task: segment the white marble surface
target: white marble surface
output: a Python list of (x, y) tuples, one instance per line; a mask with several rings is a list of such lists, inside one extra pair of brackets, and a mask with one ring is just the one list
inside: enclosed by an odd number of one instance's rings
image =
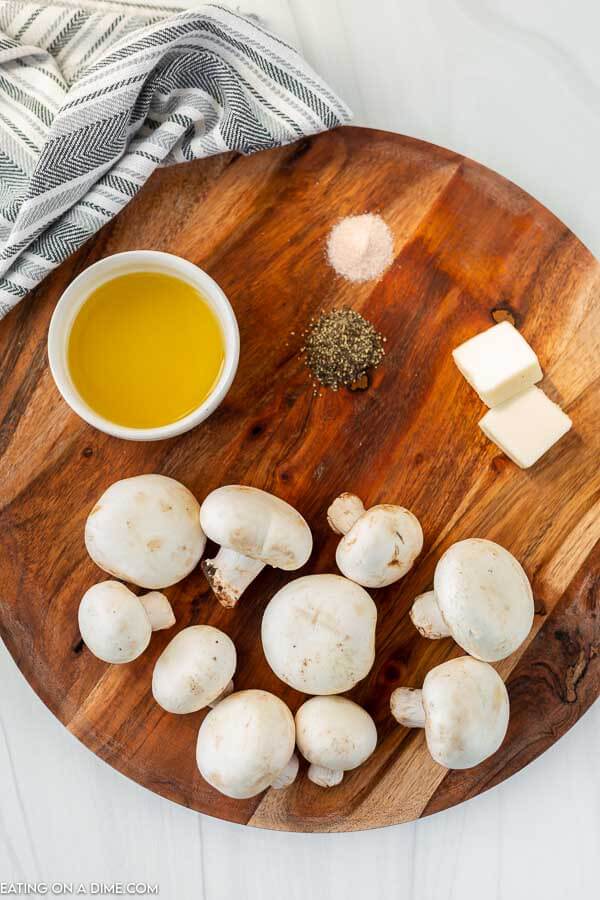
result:
[[(146, 881), (160, 884), (160, 896), (172, 900), (274, 900), (278, 898), (361, 898), (543, 900), (597, 896), (600, 852), (600, 703), (545, 755), (502, 786), (458, 808), (414, 824), (353, 835), (289, 835), (256, 831), (214, 821), (170, 804), (121, 777), (83, 748), (55, 721), (25, 683), (4, 648), (0, 649), (0, 883), (17, 880)], [(507, 175), (547, 204), (600, 256), (600, 57), (596, 40), (600, 29), (600, 5), (588, 0), (270, 0), (245, 0), (240, 9), (257, 13), (298, 47), (354, 108), (357, 123), (406, 132), (464, 152)]]

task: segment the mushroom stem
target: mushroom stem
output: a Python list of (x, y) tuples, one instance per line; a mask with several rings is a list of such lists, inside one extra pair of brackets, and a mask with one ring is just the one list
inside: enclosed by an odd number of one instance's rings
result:
[(152, 591), (138, 598), (145, 611), (153, 631), (168, 629), (174, 625), (176, 621), (171, 605), (166, 596), (162, 593), (158, 591)]
[(442, 614), (435, 591), (429, 591), (416, 597), (410, 611), (410, 618), (420, 634), (429, 639), (439, 639), (450, 636), (451, 632)]
[(308, 771), (308, 778), (318, 786), (327, 788), (336, 786), (343, 780), (344, 774), (343, 770), (337, 770), (314, 764), (310, 764)]
[(327, 512), (328, 523), (334, 532), (341, 535), (345, 535), (365, 512), (365, 508), (360, 498), (353, 494), (345, 492), (333, 501)]
[(234, 690), (234, 683), (231, 679), (222, 692), (211, 702), (207, 705), (211, 708), (213, 708), (224, 699), (231, 694)]
[(275, 789), (282, 789), (287, 787), (294, 782), (297, 776), (299, 768), (299, 761), (297, 755), (294, 753), (284, 768), (272, 782), (271, 787)]
[(210, 584), (213, 591), (222, 605), (229, 608), (234, 607), (245, 590), (266, 565), (262, 561), (251, 558), (225, 547), (221, 547), (215, 557), (202, 563), (202, 569)]
[(395, 689), (390, 698), (390, 710), (395, 719), (402, 725), (408, 728), (421, 728), (425, 727), (425, 713), (422, 698), (422, 690), (411, 688), (404, 687)]

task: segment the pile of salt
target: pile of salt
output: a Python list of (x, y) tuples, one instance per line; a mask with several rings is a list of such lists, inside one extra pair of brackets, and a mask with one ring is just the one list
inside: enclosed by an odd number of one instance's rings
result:
[(335, 225), (329, 234), (327, 242), (327, 256), (330, 263), (337, 273), (353, 282), (363, 282), (379, 278), (393, 261), (393, 241), (390, 229), (378, 214), (364, 214), (344, 218)]

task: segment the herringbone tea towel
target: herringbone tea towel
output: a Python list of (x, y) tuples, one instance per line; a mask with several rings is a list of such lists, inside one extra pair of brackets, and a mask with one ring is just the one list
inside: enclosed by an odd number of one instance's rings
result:
[(246, 154), (283, 145), (349, 121), (350, 112), (297, 52), (253, 20), (214, 4), (170, 15), (54, 3), (0, 2), (0, 317), (125, 206), (157, 167), (232, 150)]

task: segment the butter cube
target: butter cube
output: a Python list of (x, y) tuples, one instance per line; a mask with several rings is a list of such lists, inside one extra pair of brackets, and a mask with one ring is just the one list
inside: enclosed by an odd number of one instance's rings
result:
[(532, 387), (488, 411), (478, 424), (487, 437), (492, 441), (514, 462), (521, 468), (529, 468), (557, 442), (572, 426), (572, 421), (557, 404), (550, 400), (542, 390), (536, 387)]
[(461, 373), (478, 394), (482, 401), (491, 408), (497, 406), (541, 380), (542, 373), (537, 356), (522, 335), (509, 322), (505, 321), (494, 326), (466, 341), (453, 351), (453, 358)]

